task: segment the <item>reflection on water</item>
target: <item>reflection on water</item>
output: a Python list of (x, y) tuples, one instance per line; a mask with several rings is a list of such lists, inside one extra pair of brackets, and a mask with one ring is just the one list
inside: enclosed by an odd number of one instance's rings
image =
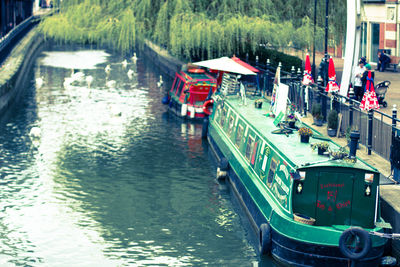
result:
[[(201, 141), (201, 125), (181, 121), (166, 112), (160, 101), (165, 91), (156, 87), (159, 75), (142, 57), (135, 63), (128, 61), (127, 67), (122, 63), (124, 59), (100, 50), (73, 50), (67, 47), (55, 47), (39, 55), (32, 77), (32, 83), (27, 85), (25, 100), (0, 127), (0, 265), (39, 266), (119, 266), (168, 265), (172, 266), (201, 265), (249, 266), (258, 259), (242, 221), (233, 208), (229, 190), (214, 180), (215, 168), (206, 143)], [(43, 79), (42, 85), (34, 82), (39, 77)], [(109, 73), (105, 69), (108, 64), (111, 69)], [(93, 78), (89, 87), (88, 76)]]

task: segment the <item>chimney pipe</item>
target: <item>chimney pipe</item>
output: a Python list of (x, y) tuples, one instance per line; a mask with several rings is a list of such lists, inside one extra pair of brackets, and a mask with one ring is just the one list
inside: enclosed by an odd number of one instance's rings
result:
[(350, 145), (350, 149), (349, 158), (354, 159), (356, 157), (356, 153), (358, 142), (360, 138), (360, 132), (355, 130), (350, 133), (350, 138), (351, 140)]

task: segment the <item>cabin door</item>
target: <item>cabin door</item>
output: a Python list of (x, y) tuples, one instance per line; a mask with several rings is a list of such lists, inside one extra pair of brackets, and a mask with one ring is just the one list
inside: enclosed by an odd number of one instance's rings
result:
[(348, 173), (320, 172), (319, 174), (319, 178), (316, 208), (316, 225), (343, 225), (341, 224), (350, 225), (351, 223), (352, 198), (353, 194), (354, 177)]

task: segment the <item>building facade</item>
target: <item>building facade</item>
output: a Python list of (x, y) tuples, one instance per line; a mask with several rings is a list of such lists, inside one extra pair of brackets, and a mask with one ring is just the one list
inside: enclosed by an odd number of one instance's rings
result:
[(24, 20), (32, 15), (33, 5), (34, 0), (0, 0), (0, 38), (6, 35), (7, 33)]
[(399, 32), (400, 15), (398, 6), (399, 2), (398, 0), (363, 0), (364, 8), (362, 9), (361, 24), (361, 38), (360, 55), (366, 56), (368, 61), (377, 62), (378, 57), (377, 55), (378, 49), (387, 51), (391, 56), (400, 56), (399, 39), (400, 39)]

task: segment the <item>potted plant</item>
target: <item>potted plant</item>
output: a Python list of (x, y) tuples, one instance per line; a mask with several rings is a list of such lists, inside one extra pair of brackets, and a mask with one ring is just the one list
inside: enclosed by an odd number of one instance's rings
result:
[(314, 124), (317, 126), (321, 126), (323, 125), (323, 121), (322, 110), (321, 104), (313, 104), (312, 106), (311, 113), (313, 117), (314, 121)]
[(330, 110), (328, 114), (327, 123), (328, 130), (328, 134), (331, 138), (332, 137), (336, 136), (337, 132), (338, 124), (338, 114), (336, 110)]
[(318, 149), (318, 153), (319, 155), (323, 155), (325, 152), (329, 150), (329, 143), (327, 142), (317, 142), (319, 143), (315, 143), (311, 145), (312, 150)]
[(256, 99), (255, 102), (255, 108), (261, 109), (262, 108), (263, 100), (264, 99)]
[(299, 128), (298, 132), (300, 136), (300, 139), (302, 143), (308, 143), (309, 141), (310, 135), (311, 137), (313, 133), (311, 129), (306, 127), (302, 127), (300, 128)]
[(287, 118), (287, 121), (290, 128), (296, 128), (295, 125), (296, 120), (295, 113), (295, 105), (293, 104), (292, 103), (289, 107)]

